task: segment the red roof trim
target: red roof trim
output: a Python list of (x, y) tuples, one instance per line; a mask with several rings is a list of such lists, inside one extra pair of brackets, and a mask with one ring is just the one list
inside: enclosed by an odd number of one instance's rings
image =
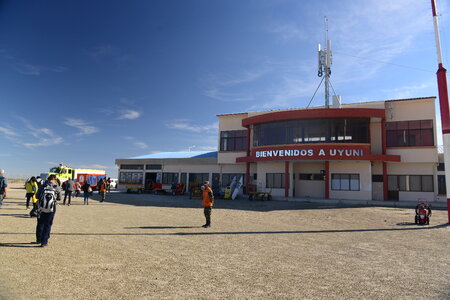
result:
[(367, 118), (374, 117), (385, 118), (385, 109), (363, 108), (321, 108), (319, 109), (308, 109), (285, 111), (262, 114), (246, 118), (242, 120), (242, 126), (247, 127), (253, 124), (265, 123), (297, 119), (313, 119), (336, 118)]

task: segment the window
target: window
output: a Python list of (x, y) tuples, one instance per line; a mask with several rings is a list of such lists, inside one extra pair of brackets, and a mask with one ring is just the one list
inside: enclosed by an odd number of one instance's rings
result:
[(120, 169), (131, 170), (143, 170), (144, 165), (129, 164), (125, 164), (120, 166)]
[(237, 182), (241, 177), (243, 177), (243, 183), (245, 183), (245, 174), (241, 174), (235, 173), (237, 174), (222, 174), (222, 187), (225, 187), (230, 185), (234, 177), (236, 177)]
[(383, 175), (372, 175), (372, 182), (383, 182)]
[(150, 170), (160, 170), (162, 169), (162, 165), (160, 164), (147, 164), (146, 166), (145, 164), (145, 169)]
[(284, 188), (284, 173), (267, 173), (266, 176), (266, 187), (269, 188)]
[(220, 151), (245, 151), (247, 147), (247, 130), (235, 130), (233, 131), (221, 131), (220, 136)]
[(178, 173), (163, 173), (162, 176), (162, 184), (169, 184), (178, 183)]
[(434, 192), (433, 175), (388, 175), (388, 191), (402, 191), (423, 192)]
[(419, 120), (415, 121), (411, 121), (391, 122), (386, 123), (386, 127), (387, 147), (402, 147), (425, 146), (434, 146), (433, 124), (432, 120)]
[(359, 174), (332, 174), (331, 183), (331, 190), (352, 191), (359, 191), (360, 189), (360, 181)]
[(407, 180), (406, 179), (406, 175), (389, 175), (388, 178), (388, 191), (407, 191), (407, 187), (406, 184)]
[(290, 144), (321, 143), (369, 143), (369, 119), (357, 118), (355, 119), (316, 119), (294, 120), (275, 122), (260, 124), (255, 124), (253, 132), (253, 146), (260, 146)]
[(119, 177), (119, 183), (122, 184), (142, 184), (143, 182), (143, 173), (139, 172), (120, 172)]
[(421, 192), (432, 192), (434, 191), (433, 180), (433, 176), (431, 175), (410, 175), (409, 178), (409, 189), (410, 191)]
[(446, 182), (445, 175), (438, 175), (438, 194), (446, 194)]
[(204, 181), (208, 181), (209, 179), (209, 174), (207, 173), (189, 173), (189, 184), (203, 184)]
[(324, 174), (319, 174), (321, 173), (314, 174), (300, 173), (299, 176), (299, 180), (306, 180), (323, 181), (324, 179)]
[(445, 171), (445, 163), (439, 163), (437, 167), (437, 171)]

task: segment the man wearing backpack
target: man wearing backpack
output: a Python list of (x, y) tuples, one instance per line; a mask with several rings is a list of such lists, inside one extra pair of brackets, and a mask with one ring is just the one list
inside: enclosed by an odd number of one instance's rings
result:
[(56, 211), (56, 201), (60, 199), (60, 195), (61, 191), (59, 186), (57, 186), (56, 175), (50, 175), (45, 183), (39, 188), (37, 193), (38, 205), (38, 213), (39, 213), (36, 230), (36, 242), (41, 244), (41, 247), (46, 247), (48, 244), (48, 240), (50, 236), (51, 228)]
[(7, 181), (5, 177), (4, 176), (5, 171), (2, 169), (0, 169), (0, 207), (1, 207), (3, 203), (3, 199), (6, 197), (7, 187)]

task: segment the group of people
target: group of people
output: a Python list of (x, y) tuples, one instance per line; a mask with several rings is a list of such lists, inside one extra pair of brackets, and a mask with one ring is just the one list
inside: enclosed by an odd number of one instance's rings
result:
[[(37, 218), (36, 233), (36, 243), (43, 247), (48, 246), (48, 241), (50, 237), (51, 229), (56, 211), (57, 201), (61, 200), (62, 189), (58, 184), (57, 179), (55, 175), (50, 175), (44, 183), (35, 177), (31, 177), (26, 183), (26, 207), (28, 210), (31, 202), (33, 203), (33, 212)], [(206, 228), (211, 227), (211, 216), (214, 199), (213, 192), (207, 180), (202, 184), (202, 205), (204, 209), (204, 214), (206, 222), (202, 227)], [(63, 203), (65, 204), (67, 198), (70, 206), (71, 199), (71, 195), (77, 188), (77, 183), (72, 180), (67, 180), (63, 187), (65, 193)], [(106, 195), (110, 181), (103, 177), (97, 185), (101, 198), (100, 202), (106, 201)], [(7, 181), (4, 175), (5, 171), (0, 168), (0, 207), (7, 191)], [(92, 194), (92, 186), (86, 182), (80, 187), (84, 194), (84, 204), (88, 205), (89, 196)]]

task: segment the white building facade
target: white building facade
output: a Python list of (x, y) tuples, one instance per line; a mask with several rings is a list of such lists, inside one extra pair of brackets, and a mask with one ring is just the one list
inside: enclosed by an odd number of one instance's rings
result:
[[(428, 97), (349, 104), (339, 107), (280, 110), (218, 115), (219, 123), (218, 151), (207, 154), (204, 158), (191, 154), (181, 158), (157, 157), (148, 156), (137, 158), (115, 160), (120, 169), (119, 180), (128, 178), (125, 172), (133, 172), (123, 167), (138, 165), (141, 169), (143, 185), (150, 180), (170, 181), (188, 184), (208, 180), (218, 189), (229, 184), (234, 176), (243, 176), (246, 190), (270, 192), (274, 198), (301, 198), (410, 201), (424, 200), (433, 201), (444, 201), (442, 178), (438, 177), (438, 158), (436, 128), (435, 97)], [(149, 165), (159, 165), (161, 169), (155, 170), (156, 175), (150, 175)]]

